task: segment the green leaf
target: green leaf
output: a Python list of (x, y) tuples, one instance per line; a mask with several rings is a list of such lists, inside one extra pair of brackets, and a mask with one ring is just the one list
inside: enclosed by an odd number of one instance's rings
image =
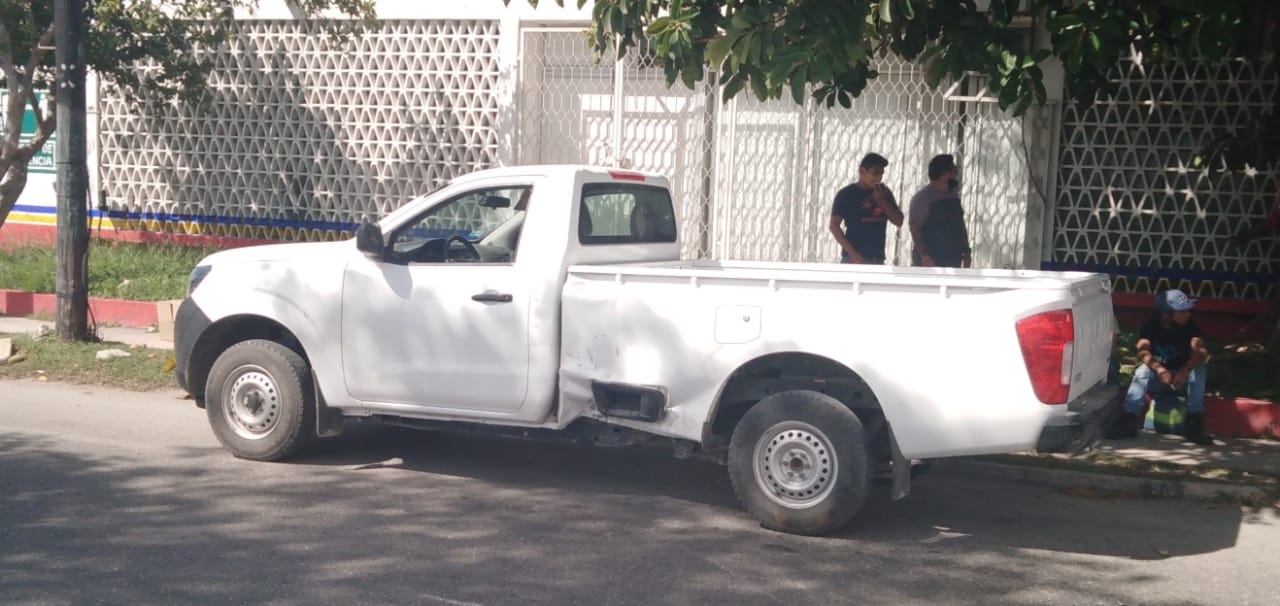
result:
[(1075, 30), (1083, 26), (1083, 20), (1080, 15), (1073, 13), (1061, 13), (1046, 20), (1045, 27), (1050, 31), (1065, 32)]
[(745, 76), (743, 72), (737, 72), (730, 77), (724, 80), (722, 95), (723, 101), (728, 102), (741, 92), (745, 84)]
[(764, 51), (764, 37), (758, 32), (754, 32), (751, 37), (749, 49), (747, 56), (747, 61), (753, 65), (761, 65), (765, 63), (766, 59)]
[(769, 90), (768, 83), (765, 75), (759, 71), (753, 71), (750, 75), (750, 83), (753, 93), (759, 101), (764, 101), (768, 99)]
[(1033, 101), (1032, 97), (1023, 95), (1018, 102), (1014, 112), (1013, 111), (1014, 116), (1023, 116), (1030, 107)]
[(1018, 99), (1019, 92), (1016, 86), (1006, 86), (999, 89), (998, 94), (999, 104), (1002, 109), (1007, 109)]
[(824, 58), (813, 58), (807, 65), (808, 74), (812, 81), (817, 82), (828, 82), (832, 77), (832, 69), (829, 61)]
[(612, 31), (616, 33), (622, 33), (624, 30), (624, 14), (614, 5), (612, 5), (606, 9), (608, 13), (608, 22)]
[(926, 74), (926, 82), (930, 88), (937, 88), (946, 74), (947, 68), (944, 58), (940, 56), (934, 59), (928, 66)]
[(792, 74), (790, 81), (793, 100), (798, 104), (803, 104), (806, 90), (805, 91), (806, 82), (804, 68), (797, 68)]
[(740, 63), (749, 62), (749, 53), (751, 42), (751, 35), (747, 32), (734, 32), (735, 38), (731, 48), (731, 56), (737, 58)]
[(702, 64), (695, 59), (691, 57), (691, 59), (681, 71), (681, 76), (684, 84), (691, 90), (696, 90), (696, 84), (704, 78), (705, 73)]
[(1016, 54), (1007, 50), (1001, 51), (1001, 61), (1004, 71), (1008, 72), (1014, 69), (1018, 66), (1018, 58)]
[(724, 62), (725, 58), (729, 53), (736, 39), (726, 35), (715, 39), (708, 43), (705, 50), (705, 54), (708, 64), (714, 69), (718, 69)]
[(915, 11), (912, 0), (899, 0), (899, 12), (903, 13), (908, 21), (915, 20)]
[(1065, 66), (1069, 75), (1075, 76), (1079, 75), (1083, 67), (1084, 47), (1082, 44), (1077, 44), (1071, 48), (1066, 57)]
[(673, 21), (668, 17), (661, 17), (653, 22), (645, 29), (645, 33), (650, 36), (655, 36), (670, 27)]
[(881, 0), (879, 6), (880, 9), (879, 14), (880, 20), (885, 23), (892, 23), (892, 10), (891, 12), (892, 2), (889, 0)]

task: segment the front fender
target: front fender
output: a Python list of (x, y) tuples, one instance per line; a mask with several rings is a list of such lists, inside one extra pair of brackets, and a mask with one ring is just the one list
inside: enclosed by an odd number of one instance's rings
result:
[(232, 294), (220, 293), (216, 296), (197, 294), (181, 303), (175, 323), (175, 374), (181, 387), (197, 399), (203, 396), (203, 375), (195, 376), (207, 369), (221, 352), (207, 350), (211, 348), (223, 349), (240, 338), (231, 337), (229, 342), (224, 342), (225, 330), (234, 330), (233, 326), (243, 321), (248, 324), (261, 325), (262, 321), (279, 326), (296, 340), (309, 363), (321, 393), (328, 402), (345, 401), (337, 337), (332, 330), (322, 330), (325, 321), (337, 325), (337, 304), (327, 304), (308, 310), (277, 293), (258, 289), (243, 289)]

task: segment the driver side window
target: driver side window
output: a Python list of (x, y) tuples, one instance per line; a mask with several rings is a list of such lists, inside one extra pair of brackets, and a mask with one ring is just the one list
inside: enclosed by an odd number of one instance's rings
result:
[(512, 186), (473, 190), (459, 195), (432, 208), (392, 234), (389, 246), (390, 259), (403, 263), (511, 263), (515, 260), (531, 188), (527, 186)]

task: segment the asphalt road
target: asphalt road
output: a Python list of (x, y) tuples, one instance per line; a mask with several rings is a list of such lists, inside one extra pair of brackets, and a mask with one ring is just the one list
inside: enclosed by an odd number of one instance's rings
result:
[(138, 394), (60, 385), (0, 381), (0, 604), (787, 604), (1275, 604), (1279, 536), (1276, 513), (1183, 501), (1120, 500), (1075, 496), (1053, 489), (957, 475), (940, 464), (904, 502), (889, 503), (884, 487), (845, 532), (833, 538), (804, 538), (765, 531), (739, 509), (721, 467), (676, 459), (661, 451), (592, 449), (377, 427), (358, 427), (297, 462), (268, 464), (236, 460), (218, 447), (200, 410), (174, 393)]

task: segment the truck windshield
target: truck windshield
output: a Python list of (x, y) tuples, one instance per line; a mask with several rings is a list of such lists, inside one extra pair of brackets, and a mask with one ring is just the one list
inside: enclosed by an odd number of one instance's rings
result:
[(664, 188), (630, 183), (589, 183), (583, 185), (579, 214), (579, 242), (584, 245), (596, 245), (675, 242), (677, 235), (673, 204), (669, 192)]

